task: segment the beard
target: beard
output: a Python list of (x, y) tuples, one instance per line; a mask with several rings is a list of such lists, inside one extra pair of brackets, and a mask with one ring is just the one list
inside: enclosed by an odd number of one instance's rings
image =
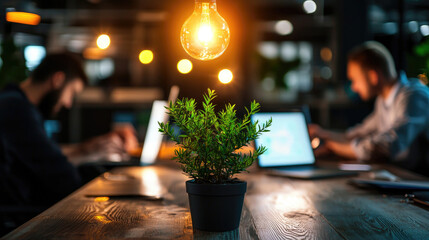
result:
[(366, 99), (364, 99), (362, 100), (368, 101), (373, 99), (379, 95), (381, 91), (381, 87), (380, 83), (375, 84), (377, 85), (372, 84), (369, 76), (368, 72), (365, 72), (365, 76), (366, 86), (367, 95)]
[(40, 112), (44, 119), (48, 119), (53, 118), (56, 114), (55, 107), (58, 102), (60, 97), (63, 90), (63, 88), (57, 90), (53, 90), (45, 95), (41, 100), (39, 104), (38, 103), (38, 108)]

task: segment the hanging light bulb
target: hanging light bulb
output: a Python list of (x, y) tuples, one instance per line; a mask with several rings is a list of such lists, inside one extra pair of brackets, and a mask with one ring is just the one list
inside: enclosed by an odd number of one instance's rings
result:
[(181, 30), (181, 43), (186, 52), (193, 57), (200, 60), (211, 60), (220, 56), (226, 49), (230, 40), (230, 31), (227, 23), (217, 11), (216, 0), (195, 0), (195, 8), (193, 13), (184, 23)]

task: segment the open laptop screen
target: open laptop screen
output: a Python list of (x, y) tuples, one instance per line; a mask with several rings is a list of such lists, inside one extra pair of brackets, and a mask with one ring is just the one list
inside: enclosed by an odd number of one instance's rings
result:
[(148, 126), (144, 142), (144, 144), (140, 160), (140, 165), (149, 165), (155, 162), (162, 144), (163, 137), (162, 133), (158, 131), (159, 127), (158, 122), (166, 123), (169, 117), (165, 108), (171, 102), (175, 102), (179, 94), (179, 86), (173, 85), (170, 89), (168, 100), (169, 101), (157, 100), (154, 101), (152, 107)]
[(166, 115), (166, 111), (165, 106), (167, 106), (167, 101), (159, 100), (154, 100), (152, 107), (148, 126), (145, 138), (144, 143), (143, 149), (140, 161), (142, 165), (146, 165), (153, 164), (156, 160), (159, 151), (161, 146), (163, 137), (162, 133), (158, 131), (158, 122), (164, 122)]
[(264, 133), (255, 141), (256, 148), (262, 145), (267, 147), (268, 149), (263, 155), (259, 156), (258, 162), (261, 167), (293, 166), (296, 165), (306, 165), (315, 163), (315, 159), (311, 145), (304, 115), (302, 112), (282, 112), (280, 113), (257, 113), (252, 116), (252, 122), (260, 121), (258, 123), (263, 123), (272, 117), (272, 126), (269, 128), (270, 132)]

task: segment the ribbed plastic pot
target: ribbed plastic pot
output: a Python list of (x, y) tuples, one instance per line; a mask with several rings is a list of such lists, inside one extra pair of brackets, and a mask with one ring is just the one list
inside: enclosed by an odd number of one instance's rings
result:
[(239, 226), (244, 198), (247, 187), (247, 182), (241, 181), (236, 183), (220, 184), (203, 184), (195, 183), (194, 180), (186, 181), (186, 189), (188, 194), (191, 214), (193, 227), (199, 230), (215, 232), (231, 231), (237, 229)]

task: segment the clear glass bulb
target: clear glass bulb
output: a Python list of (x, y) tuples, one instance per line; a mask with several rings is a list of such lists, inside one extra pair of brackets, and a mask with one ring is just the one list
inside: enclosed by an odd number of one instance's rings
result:
[(195, 8), (193, 13), (184, 23), (181, 30), (181, 43), (186, 52), (194, 58), (201, 60), (211, 60), (216, 58), (223, 54), (229, 44), (230, 38), (230, 31), (227, 23), (217, 11), (216, 0), (195, 0)]

